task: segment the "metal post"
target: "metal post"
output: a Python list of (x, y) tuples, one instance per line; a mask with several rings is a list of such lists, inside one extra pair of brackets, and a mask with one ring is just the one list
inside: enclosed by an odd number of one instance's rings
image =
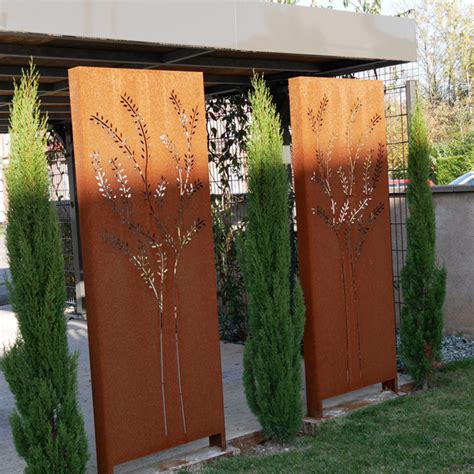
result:
[(82, 271), (82, 260), (79, 227), (76, 185), (76, 178), (74, 162), (71, 127), (69, 123), (65, 130), (65, 138), (66, 156), (68, 171), (68, 178), (70, 194), (70, 207), (71, 231), (75, 281), (76, 305), (76, 313), (83, 317), (86, 317), (85, 308), (85, 295)]
[(414, 107), (416, 102), (417, 96), (417, 90), (418, 80), (406, 80), (406, 108), (407, 114), (408, 136), (408, 141), (410, 138), (410, 123)]

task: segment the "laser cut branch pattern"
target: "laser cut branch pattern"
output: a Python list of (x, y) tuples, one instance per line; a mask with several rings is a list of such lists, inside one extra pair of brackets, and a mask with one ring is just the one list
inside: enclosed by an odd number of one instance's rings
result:
[(357, 296), (356, 263), (361, 254), (368, 232), (385, 208), (384, 204), (381, 200), (373, 208), (369, 209), (374, 197), (374, 192), (382, 175), (385, 152), (385, 146), (379, 143), (377, 150), (370, 149), (364, 153), (368, 140), (381, 120), (381, 115), (375, 114), (370, 120), (363, 134), (354, 146), (354, 129), (358, 114), (364, 105), (358, 97), (351, 107), (347, 124), (344, 131), (345, 161), (335, 169), (331, 166), (335, 145), (338, 138), (337, 133), (331, 134), (325, 152), (321, 143), (321, 132), (325, 123), (324, 119), (329, 105), (329, 98), (324, 93), (316, 113), (309, 107), (307, 113), (311, 128), (316, 138), (315, 160), (316, 164), (310, 180), (321, 188), (328, 202), (326, 207), (317, 204), (311, 211), (334, 231), (338, 242), (340, 258), (340, 270), (343, 288), (346, 318), (347, 372), (348, 386), (352, 384), (351, 349), (350, 334), (351, 314), (355, 314), (358, 342), (359, 376), (362, 377), (362, 354), (359, 316), (357, 312)]
[[(334, 132), (330, 137), (326, 152), (322, 151), (320, 134), (324, 124), (324, 117), (329, 104), (329, 100), (326, 93), (321, 100), (316, 115), (312, 108), (308, 108), (308, 115), (312, 131), (316, 137), (316, 167), (311, 176), (311, 181), (321, 187), (329, 202), (329, 209), (318, 205), (312, 209), (313, 214), (317, 215), (332, 229), (337, 233), (350, 226), (357, 225), (359, 231), (356, 246), (359, 250), (355, 253), (359, 257), (368, 230), (373, 224), (384, 208), (383, 202), (379, 202), (367, 215), (367, 210), (373, 198), (373, 194), (382, 173), (385, 148), (383, 144), (379, 144), (377, 154), (372, 148), (362, 158), (361, 156), (368, 139), (376, 127), (381, 121), (381, 116), (377, 113), (371, 118), (365, 132), (358, 142), (354, 151), (353, 136), (357, 113), (362, 109), (362, 103), (358, 97), (351, 108), (348, 124), (345, 131), (346, 163), (338, 166), (335, 173), (339, 179), (335, 182), (331, 161), (338, 135)], [(357, 178), (357, 165), (358, 161), (362, 161), (362, 176), (360, 180), (362, 189), (362, 197), (356, 198)], [(342, 192), (343, 198), (341, 202), (337, 201), (333, 190), (338, 184)], [(374, 165), (373, 160), (375, 153), (377, 155)]]
[(138, 220), (134, 212), (134, 204), (140, 207), (140, 198), (134, 203), (129, 178), (118, 156), (115, 156), (107, 161), (108, 167), (104, 167), (100, 153), (96, 151), (91, 153), (91, 162), (94, 170), (99, 192), (134, 238), (137, 251), (132, 251), (130, 244), (105, 231), (102, 235), (103, 240), (126, 256), (135, 267), (145, 284), (152, 292), (157, 305), (159, 318), (161, 396), (164, 421), (164, 433), (168, 435), (168, 421), (165, 386), (163, 338), (164, 334), (165, 306), (166, 284), (170, 280), (172, 299), (175, 341), (177, 382), (179, 391), (181, 416), (184, 432), (187, 432), (181, 372), (179, 340), (179, 326), (178, 273), (183, 249), (190, 244), (194, 236), (205, 226), (205, 221), (197, 216), (187, 228), (184, 224), (186, 210), (193, 195), (204, 187), (200, 179), (191, 179), (195, 161), (193, 150), (193, 138), (196, 132), (199, 116), (198, 108), (194, 106), (189, 116), (174, 89), (168, 96), (178, 118), (185, 140), (185, 150), (181, 153), (169, 134), (160, 135), (161, 141), (175, 165), (176, 175), (175, 181), (178, 198), (178, 210), (171, 225), (165, 224), (166, 198), (171, 191), (169, 179), (162, 175), (156, 184), (150, 183), (149, 168), (153, 159), (150, 133), (146, 122), (133, 98), (124, 93), (120, 97), (120, 102), (132, 120), (137, 134), (140, 150), (138, 154), (127, 138), (106, 118), (98, 112), (90, 116), (90, 121), (104, 130), (116, 145), (120, 154), (132, 165), (132, 170), (138, 174), (143, 187), (142, 201), (154, 225), (152, 230), (148, 228)]

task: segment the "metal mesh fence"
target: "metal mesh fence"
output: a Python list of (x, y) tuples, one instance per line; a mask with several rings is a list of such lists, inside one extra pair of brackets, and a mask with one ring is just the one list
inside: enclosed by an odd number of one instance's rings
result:
[(68, 175), (68, 168), (66, 160), (66, 151), (63, 143), (58, 134), (54, 131), (50, 131), (48, 137), (48, 149), (47, 153), (50, 184), (50, 199), (56, 206), (58, 215), (63, 247), (64, 263), (64, 268), (67, 296), (67, 306), (76, 307), (76, 286), (74, 266), (73, 239), (71, 224), (71, 216), (70, 197)]
[(393, 277), (394, 295), (395, 315), (399, 323), (402, 298), (400, 284), (401, 271), (405, 261), (407, 246), (406, 226), (407, 206), (405, 195), (407, 180), (408, 116), (406, 104), (406, 85), (386, 87), (385, 95), (386, 107), (387, 139), (387, 148), (389, 164), (390, 217), (391, 227)]

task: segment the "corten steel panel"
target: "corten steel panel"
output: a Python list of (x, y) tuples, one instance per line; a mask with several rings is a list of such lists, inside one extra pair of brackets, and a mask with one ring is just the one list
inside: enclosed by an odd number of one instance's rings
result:
[(396, 390), (396, 360), (388, 190), (383, 83), (378, 81), (319, 78), (298, 78), (290, 80), (290, 98), (300, 271), (307, 309), (304, 345), (305, 355), (308, 415), (322, 416), (322, 400), (340, 394), (379, 382)]
[(211, 437), (211, 444), (224, 445), (224, 417), (217, 315), (216, 283), (211, 223), (203, 81), (201, 73), (124, 70), (101, 68), (74, 68), (69, 73), (80, 222), (87, 306), (98, 463), (100, 472), (111, 472), (114, 465), (200, 438)]

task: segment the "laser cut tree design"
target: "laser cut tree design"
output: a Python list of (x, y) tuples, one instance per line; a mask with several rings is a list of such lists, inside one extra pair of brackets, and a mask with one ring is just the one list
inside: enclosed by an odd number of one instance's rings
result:
[[(168, 420), (165, 389), (165, 356), (163, 347), (164, 323), (166, 317), (166, 285), (171, 285), (174, 328), (174, 338), (176, 357), (176, 370), (183, 430), (187, 432), (181, 373), (179, 337), (179, 308), (177, 279), (183, 250), (206, 223), (203, 219), (195, 218), (189, 226), (185, 224), (186, 217), (185, 212), (194, 194), (204, 186), (199, 179), (192, 180), (192, 173), (194, 165), (193, 142), (199, 115), (198, 107), (194, 107), (188, 115), (176, 93), (171, 91), (169, 99), (173, 106), (185, 138), (185, 149), (181, 153), (173, 140), (165, 133), (160, 138), (175, 166), (176, 174), (175, 183), (178, 202), (177, 211), (172, 220), (172, 225), (166, 223), (164, 218), (166, 199), (172, 192), (172, 184), (162, 175), (158, 183), (150, 184), (149, 167), (153, 160), (150, 135), (147, 124), (134, 100), (127, 94), (121, 94), (120, 102), (134, 123), (140, 145), (139, 153), (111, 122), (98, 112), (90, 116), (90, 120), (104, 130), (110, 137), (123, 157), (131, 163), (133, 172), (138, 173), (143, 189), (142, 193), (133, 194), (129, 179), (121, 162), (117, 156), (108, 160), (109, 172), (105, 170), (100, 153), (95, 151), (90, 155), (100, 193), (120, 219), (121, 223), (128, 229), (133, 240), (133, 245), (107, 232), (103, 232), (103, 239), (126, 256), (136, 268), (145, 284), (151, 291), (157, 306), (159, 327), (161, 395), (164, 423), (164, 433), (168, 436)], [(141, 204), (145, 206), (153, 224), (151, 229), (140, 222), (134, 209)], [(108, 173), (112, 174), (114, 180), (109, 180)], [(116, 182), (113, 186), (110, 181)]]
[(330, 138), (325, 153), (321, 146), (321, 132), (324, 126), (324, 119), (329, 103), (328, 96), (324, 94), (316, 113), (310, 107), (307, 113), (311, 128), (316, 137), (316, 167), (311, 176), (311, 182), (321, 187), (328, 203), (327, 207), (319, 205), (312, 209), (313, 214), (320, 218), (334, 233), (337, 239), (340, 257), (340, 273), (344, 290), (345, 322), (347, 358), (347, 381), (351, 384), (351, 364), (350, 359), (351, 351), (350, 334), (351, 314), (355, 314), (357, 338), (357, 351), (359, 363), (359, 375), (362, 376), (362, 359), (359, 315), (357, 311), (357, 294), (356, 265), (362, 251), (368, 232), (385, 208), (384, 204), (381, 200), (371, 208), (375, 190), (381, 176), (385, 154), (385, 146), (378, 143), (378, 149), (365, 151), (367, 140), (381, 120), (381, 116), (377, 113), (371, 118), (367, 127), (358, 141), (354, 144), (354, 128), (358, 113), (362, 107), (362, 103), (358, 97), (351, 108), (344, 134), (345, 163), (333, 168), (331, 163), (338, 135), (334, 132)]

